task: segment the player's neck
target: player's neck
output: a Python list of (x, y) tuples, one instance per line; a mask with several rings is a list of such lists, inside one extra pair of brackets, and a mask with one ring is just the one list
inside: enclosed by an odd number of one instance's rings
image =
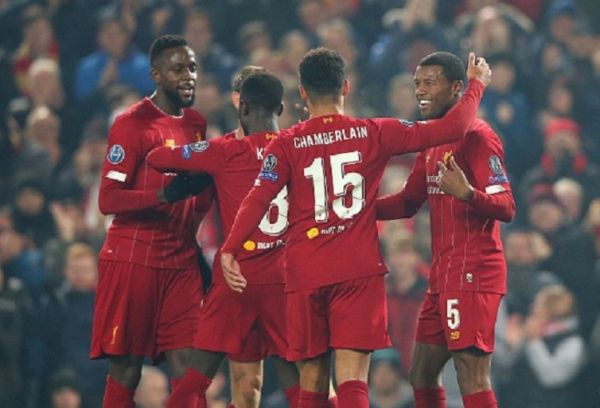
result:
[(312, 103), (309, 101), (308, 105), (308, 109), (310, 114), (310, 118), (322, 116), (333, 115), (340, 115), (344, 114), (343, 102), (341, 99), (340, 101), (321, 103)]
[(249, 119), (247, 123), (245, 128), (247, 132), (247, 135), (264, 132), (279, 132), (279, 128), (277, 118), (275, 118), (271, 115), (267, 117), (260, 115), (255, 118)]
[(150, 97), (151, 100), (158, 109), (164, 113), (171, 116), (182, 116), (183, 112), (182, 108), (172, 103), (164, 94), (158, 92), (154, 92)]

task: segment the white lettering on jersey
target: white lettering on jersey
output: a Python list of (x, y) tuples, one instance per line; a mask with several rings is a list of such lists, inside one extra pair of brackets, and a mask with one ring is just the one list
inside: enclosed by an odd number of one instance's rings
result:
[(359, 127), (353, 127), (346, 129), (339, 129), (327, 132), (317, 133), (293, 138), (294, 147), (298, 149), (321, 145), (328, 145), (339, 142), (355, 139), (364, 139), (368, 137), (368, 131), (366, 126), (361, 126)]

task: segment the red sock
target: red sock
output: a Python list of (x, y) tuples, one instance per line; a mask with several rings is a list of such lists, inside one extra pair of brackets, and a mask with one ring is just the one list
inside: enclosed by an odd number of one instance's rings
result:
[(293, 386), (285, 389), (284, 392), (290, 408), (298, 408), (300, 388), (298, 384), (297, 384)]
[(117, 382), (109, 376), (107, 376), (105, 391), (103, 401), (103, 408), (133, 408), (135, 407), (133, 399), (135, 391)]
[(496, 408), (498, 407), (496, 398), (493, 390), (490, 389), (485, 391), (463, 396), (463, 403), (465, 408)]
[(446, 408), (446, 399), (445, 392), (443, 387), (437, 387), (439, 388), (427, 389), (413, 389), (415, 400), (415, 408)]
[(328, 400), (328, 404), (329, 408), (338, 408), (338, 399), (337, 395), (332, 397)]
[(232, 403), (231, 402), (228, 406), (228, 408), (236, 408), (234, 404)]
[(207, 408), (206, 397), (206, 391), (212, 380), (194, 369), (189, 368), (186, 372), (183, 378), (180, 379), (176, 388), (174, 388), (172, 393), (167, 402), (167, 408)]
[(297, 408), (328, 408), (328, 392), (313, 392), (300, 389)]
[(341, 407), (369, 408), (368, 386), (364, 381), (356, 380), (352, 380), (344, 382), (338, 386), (337, 391), (338, 400)]

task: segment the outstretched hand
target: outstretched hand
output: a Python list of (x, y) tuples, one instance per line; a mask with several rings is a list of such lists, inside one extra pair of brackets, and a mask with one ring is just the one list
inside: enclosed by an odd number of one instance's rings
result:
[(473, 79), (477, 79), (482, 82), (484, 86), (488, 86), (491, 80), (491, 76), (492, 72), (486, 60), (482, 57), (476, 57), (474, 53), (470, 51), (468, 58), (467, 77), (469, 80)]
[(229, 287), (235, 292), (242, 293), (247, 285), (247, 281), (246, 280), (241, 273), (240, 265), (231, 253), (222, 252), (221, 255), (221, 264), (226, 282)]
[(442, 162), (438, 162), (439, 171), (438, 173), (439, 181), (438, 181), (440, 188), (444, 193), (449, 194), (463, 201), (469, 201), (473, 195), (473, 188), (468, 181), (464, 173), (455, 161), (454, 156), (452, 155), (448, 161), (449, 168)]

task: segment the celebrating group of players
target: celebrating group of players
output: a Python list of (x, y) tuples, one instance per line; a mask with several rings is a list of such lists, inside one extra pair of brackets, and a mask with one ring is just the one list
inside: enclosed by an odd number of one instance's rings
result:
[[(150, 58), (156, 91), (117, 118), (110, 131), (108, 152), (102, 171), (100, 209), (115, 216), (100, 255), (100, 277), (95, 311), (91, 358), (110, 357), (110, 367), (103, 407), (131, 407), (144, 357), (166, 357), (172, 380), (168, 407), (206, 407), (206, 391), (225, 356), (229, 359), (232, 375), (232, 404), (236, 408), (259, 406), (263, 359), (274, 356), (279, 378), (291, 407), (369, 407), (367, 379), (371, 351), (389, 346), (384, 278), (387, 269), (379, 251), (376, 220), (410, 217), (428, 200), (431, 212), (433, 262), (429, 290), (420, 314), (411, 377), (417, 407), (445, 407), (445, 395), (439, 377), (444, 364), (453, 357), (465, 408), (497, 407), (489, 376), (496, 315), (505, 287), (506, 270), (497, 220), (510, 221), (516, 208), (505, 171), (502, 144), (488, 125), (475, 117), (479, 102), (492, 73), (484, 59), (469, 55), (466, 91), (462, 94), (466, 67), (453, 54), (437, 52), (422, 60), (415, 73), (416, 95), (424, 121), (411, 122), (395, 118), (359, 119), (343, 115), (343, 102), (351, 87), (344, 74), (344, 62), (338, 53), (321, 47), (308, 52), (300, 63), (300, 95), (308, 106), (309, 118), (286, 130), (278, 129), (278, 116), (282, 113), (283, 86), (279, 79), (260, 67), (245, 67), (234, 81), (233, 101), (239, 113), (239, 128), (219, 138), (205, 141), (206, 124), (202, 116), (191, 108), (197, 74), (195, 55), (180, 36), (166, 35), (153, 42)], [(215, 196), (226, 240), (215, 258), (211, 288), (203, 288), (197, 260), (196, 229)], [(390, 156), (421, 151), (403, 191), (377, 200), (378, 185)], [(330, 387), (332, 370), (335, 374), (337, 397)]]

